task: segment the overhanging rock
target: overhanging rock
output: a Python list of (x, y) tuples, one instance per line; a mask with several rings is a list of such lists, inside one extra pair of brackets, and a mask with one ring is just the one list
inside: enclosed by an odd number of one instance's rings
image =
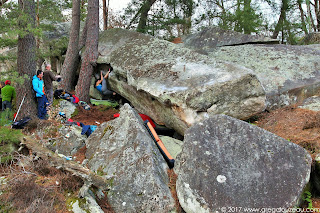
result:
[(260, 82), (254, 74), (247, 68), (230, 63), (218, 62), (213, 59), (195, 52), (186, 48), (182, 48), (172, 43), (154, 38), (150, 36), (131, 31), (120, 29), (112, 29), (103, 32), (100, 36), (99, 47), (99, 54), (98, 63), (109, 63), (113, 66), (114, 70), (110, 75), (109, 81), (112, 89), (130, 101), (133, 106), (139, 111), (150, 116), (159, 124), (164, 124), (168, 127), (173, 128), (181, 134), (190, 126), (194, 123), (214, 114), (226, 114), (239, 119), (245, 119), (265, 109), (265, 92)]

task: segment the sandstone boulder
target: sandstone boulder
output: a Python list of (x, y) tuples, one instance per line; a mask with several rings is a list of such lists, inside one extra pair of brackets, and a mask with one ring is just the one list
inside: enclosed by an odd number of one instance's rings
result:
[(297, 106), (300, 108), (306, 109), (314, 111), (320, 111), (320, 97), (318, 96), (313, 96), (311, 97), (310, 97), (304, 100), (301, 105)]
[(222, 47), (217, 49), (213, 52), (209, 53), (210, 57), (223, 61), (227, 60), (233, 63), (244, 66), (252, 70), (262, 83), (265, 89), (267, 97), (267, 109), (273, 109), (299, 102), (308, 97), (318, 94), (320, 87), (320, 62), (319, 64), (320, 51), (316, 49), (307, 46), (277, 45), (242, 45), (240, 46), (236, 46)]
[(178, 154), (182, 151), (183, 143), (183, 141), (167, 136), (159, 136), (159, 137), (170, 154), (174, 159), (176, 158)]
[[(303, 100), (308, 97), (318, 94), (320, 87), (320, 64), (318, 61), (320, 55), (319, 48), (319, 44), (305, 45), (283, 45), (275, 44), (269, 45), (276, 40), (265, 37), (259, 36), (246, 35), (236, 32), (228, 30), (223, 30), (216, 27), (207, 28), (197, 33), (187, 36), (184, 40), (183, 46), (197, 51), (207, 55), (215, 60), (226, 61), (251, 69), (261, 82), (266, 91), (267, 99), (267, 109), (274, 109), (287, 105), (294, 104)], [(307, 36), (307, 38), (313, 38), (312, 43), (316, 43), (315, 40), (320, 37), (318, 32)]]
[(65, 114), (66, 119), (72, 118), (71, 117), (71, 115), (75, 112), (76, 108), (76, 106), (72, 103), (66, 100), (62, 99), (60, 99), (58, 110), (60, 112)]
[(265, 109), (265, 94), (260, 82), (249, 69), (231, 63), (219, 62), (204, 55), (199, 54), (186, 48), (182, 48), (172, 43), (154, 38), (150, 36), (131, 31), (120, 29), (112, 29), (103, 32), (100, 36), (98, 64), (110, 63), (114, 69), (109, 78), (111, 89), (127, 99), (138, 111), (151, 117), (157, 124), (164, 124), (168, 127), (174, 129), (182, 135), (188, 127), (210, 115), (223, 113), (241, 119), (245, 119)]
[(195, 50), (201, 53), (205, 53), (206, 54), (215, 50), (216, 47), (228, 46), (237, 45), (257, 43), (279, 43), (278, 39), (273, 39), (260, 35), (255, 35), (243, 34), (235, 31), (227, 30), (222, 29), (218, 27), (213, 26), (211, 27), (207, 27), (199, 32), (186, 36), (183, 40), (183, 45), (187, 47)]
[(88, 167), (93, 171), (102, 176), (115, 176), (110, 182), (111, 188), (107, 194), (109, 202), (115, 212), (168, 212), (175, 211), (174, 201), (168, 186), (167, 164), (144, 126), (141, 118), (127, 103), (120, 109), (120, 117), (108, 122), (101, 124), (89, 138), (86, 143), (87, 147), (86, 156), (88, 160)]
[[(306, 150), (299, 146), (262, 129), (258, 127), (225, 115), (216, 115), (194, 125), (187, 130), (185, 136), (183, 150), (177, 158), (175, 170), (178, 176), (177, 183), (177, 192), (180, 203), (183, 209), (187, 212), (217, 212), (234, 211), (234, 209), (228, 209), (228, 207), (238, 207), (237, 212), (246, 212), (244, 208), (287, 208), (295, 206), (305, 186), (309, 181), (311, 166), (311, 157)], [(227, 210), (222, 208), (227, 206)]]
[(84, 146), (85, 146), (85, 142), (87, 138), (87, 136), (85, 135), (81, 135), (82, 128), (76, 125), (71, 125), (73, 126), (64, 126), (59, 129), (59, 132), (61, 136), (55, 140), (53, 145), (51, 147), (52, 150), (57, 152), (66, 156), (71, 156), (75, 154), (80, 149)]

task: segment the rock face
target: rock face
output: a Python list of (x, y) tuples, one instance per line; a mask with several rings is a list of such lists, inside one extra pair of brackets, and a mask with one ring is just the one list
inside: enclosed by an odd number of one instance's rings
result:
[(241, 46), (237, 46), (223, 47), (216, 49), (216, 51), (209, 53), (210, 57), (224, 61), (226, 60), (246, 67), (252, 69), (263, 85), (265, 89), (267, 97), (267, 108), (272, 109), (278, 108), (287, 105), (294, 104), (318, 93), (320, 89), (320, 62), (319, 64), (320, 51), (316, 49), (305, 46), (275, 45), (243, 45)]
[(223, 113), (241, 119), (245, 119), (265, 109), (265, 95), (264, 90), (259, 80), (253, 75), (251, 70), (230, 63), (220, 62), (208, 57), (166, 41), (160, 40), (147, 35), (121, 29), (112, 29), (103, 32), (100, 36), (99, 47), (99, 55), (98, 64), (110, 63), (114, 69), (109, 78), (111, 89), (127, 99), (140, 112), (149, 116), (159, 124), (164, 124), (168, 127), (174, 129), (182, 135), (187, 128), (197, 121), (199, 121), (210, 115)]
[(55, 141), (54, 147), (53, 145), (52, 150), (54, 151), (58, 150), (58, 153), (68, 156), (71, 156), (75, 154), (78, 150), (84, 146), (85, 146), (85, 142), (87, 138), (87, 136), (83, 135), (81, 135), (82, 128), (78, 126), (74, 125), (72, 126), (64, 126), (59, 129), (59, 133), (63, 136)]
[(314, 96), (310, 97), (304, 100), (302, 104), (299, 106), (297, 107), (310, 110), (315, 111), (320, 111), (320, 97), (318, 96)]
[(168, 186), (168, 178), (167, 171), (168, 167), (166, 163), (152, 139), (144, 126), (141, 118), (127, 103), (120, 109), (120, 117), (116, 119), (100, 125), (88, 139), (87, 144), (86, 158), (89, 159), (88, 166), (91, 170), (101, 175), (112, 175), (115, 177), (110, 181), (111, 188), (107, 194), (109, 202), (115, 212), (168, 212), (175, 211), (174, 201)]
[[(320, 53), (319, 45), (294, 45), (281, 45), (277, 44), (271, 45), (264, 44), (276, 41), (266, 37), (246, 35), (232, 31), (227, 31), (214, 27), (212, 28), (206, 28), (202, 31), (191, 35), (184, 39), (183, 46), (197, 51), (217, 60), (224, 61), (228, 61), (245, 67), (251, 69), (261, 82), (266, 91), (267, 99), (267, 109), (274, 109), (287, 105), (294, 104), (318, 93), (320, 89), (320, 65), (319, 61)], [(314, 38), (313, 41), (320, 37), (315, 33), (308, 36)]]
[(183, 209), (187, 212), (225, 212), (222, 207), (239, 207), (238, 212), (245, 212), (243, 208), (286, 208), (295, 206), (296, 203), (305, 186), (309, 181), (311, 166), (311, 158), (307, 151), (299, 146), (251, 124), (235, 119), (225, 115), (217, 115), (192, 126), (186, 131), (183, 150), (176, 160), (177, 164), (175, 170), (178, 176), (177, 183), (177, 192), (180, 203)]
[(218, 27), (207, 27), (201, 31), (193, 34), (189, 35), (183, 39), (183, 45), (187, 47), (206, 54), (206, 53), (214, 51), (216, 47), (229, 46), (233, 45), (257, 43), (279, 43), (279, 41), (275, 39), (271, 39), (271, 38), (259, 35), (252, 35), (244, 34), (237, 32), (229, 30), (224, 30)]
[(176, 158), (178, 154), (182, 151), (183, 143), (183, 141), (179, 140), (176, 139), (171, 137), (165, 136), (159, 136), (159, 137), (170, 154), (174, 159)]

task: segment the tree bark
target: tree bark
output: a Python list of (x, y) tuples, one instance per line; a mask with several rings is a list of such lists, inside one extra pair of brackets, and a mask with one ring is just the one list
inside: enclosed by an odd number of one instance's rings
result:
[(314, 30), (312, 31), (316, 31), (316, 27), (314, 21), (311, 10), (310, 1), (311, 0), (306, 0), (307, 11), (308, 17), (309, 15), (310, 22), (312, 27), (309, 27), (309, 31)]
[(84, 27), (81, 34), (79, 42), (79, 48), (78, 46), (79, 51), (85, 46), (87, 37), (88, 20), (88, 18), (86, 18), (86, 19), (85, 25)]
[(4, 4), (9, 0), (1, 0), (0, 2), (0, 6), (4, 6), (2, 5)]
[(98, 57), (98, 50), (99, 28), (99, 0), (91, 0), (88, 4), (87, 28), (87, 33), (86, 46), (82, 61), (80, 73), (78, 81), (75, 92), (77, 97), (78, 96), (81, 101), (89, 102), (90, 97), (89, 96), (90, 85), (93, 71)]
[(288, 9), (288, 0), (282, 0), (281, 12), (280, 13), (279, 19), (276, 26), (272, 36), (271, 38), (276, 39), (278, 36), (281, 29), (283, 29), (284, 24), (286, 20), (286, 13)]
[(142, 9), (140, 14), (140, 18), (137, 29), (138, 32), (145, 33), (146, 31), (146, 27), (148, 16), (148, 12), (150, 11), (151, 7), (155, 2), (157, 0), (146, 0), (141, 9)]
[(316, 28), (319, 33), (320, 30), (320, 7), (319, 9), (320, 5), (320, 0), (315, 0), (315, 11), (317, 23), (316, 26), (317, 26)]
[(106, 30), (107, 28), (107, 7), (106, 0), (103, 0), (103, 21), (104, 25), (103, 29)]
[(72, 17), (72, 24), (71, 29), (66, 57), (64, 62), (61, 74), (62, 75), (61, 88), (67, 91), (71, 91), (73, 86), (74, 79), (77, 68), (79, 55), (79, 43), (80, 21), (80, 0), (73, 0)]
[(300, 13), (301, 22), (302, 26), (302, 30), (303, 30), (306, 36), (308, 34), (308, 32), (305, 21), (304, 12), (302, 6), (302, 0), (297, 0), (297, 2)]
[(22, 11), (28, 15), (28, 19), (20, 22), (20, 26), (27, 34), (23, 36), (18, 37), (17, 65), (19, 76), (23, 76), (25, 80), (23, 85), (18, 85), (16, 89), (17, 97), (17, 108), (25, 95), (25, 99), (18, 115), (17, 119), (20, 119), (26, 116), (30, 116), (32, 118), (36, 118), (37, 114), (37, 108), (35, 95), (32, 86), (32, 78), (36, 72), (36, 41), (34, 36), (27, 28), (27, 24), (33, 28), (35, 27), (36, 12), (35, 11), (35, 4), (34, 0), (19, 0), (19, 6)]
[(244, 12), (245, 14), (243, 16), (243, 26), (244, 34), (250, 34), (251, 32), (251, 28), (250, 30), (251, 26), (247, 23), (250, 23), (250, 18), (249, 21), (247, 15), (245, 15), (246, 13), (249, 14), (251, 10), (251, 0), (244, 0)]

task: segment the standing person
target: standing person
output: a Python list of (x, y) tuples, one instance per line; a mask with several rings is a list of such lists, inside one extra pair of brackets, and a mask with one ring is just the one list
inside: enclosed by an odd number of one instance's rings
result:
[(57, 75), (56, 77), (51, 70), (51, 66), (50, 64), (46, 64), (44, 73), (43, 74), (43, 78), (45, 91), (49, 104), (49, 106), (51, 106), (53, 101), (53, 86), (52, 82), (54, 81), (58, 81), (58, 83), (61, 79), (61, 76)]
[(38, 107), (37, 105), (38, 111), (38, 117), (41, 119), (46, 119), (47, 113), (47, 109), (46, 109), (48, 102), (48, 101), (45, 94), (44, 88), (43, 75), (43, 71), (41, 70), (37, 70), (37, 72), (35, 76), (33, 76), (33, 78), (32, 82), (33, 88), (36, 94), (37, 101)]
[(5, 82), (0, 82), (0, 111), (2, 111), (2, 103), (1, 90), (5, 85)]
[(10, 80), (6, 80), (5, 82), (5, 86), (1, 89), (2, 107), (2, 109), (3, 111), (7, 109), (11, 110), (12, 108), (13, 99), (15, 99), (16, 95), (15, 88), (11, 86), (11, 82)]

